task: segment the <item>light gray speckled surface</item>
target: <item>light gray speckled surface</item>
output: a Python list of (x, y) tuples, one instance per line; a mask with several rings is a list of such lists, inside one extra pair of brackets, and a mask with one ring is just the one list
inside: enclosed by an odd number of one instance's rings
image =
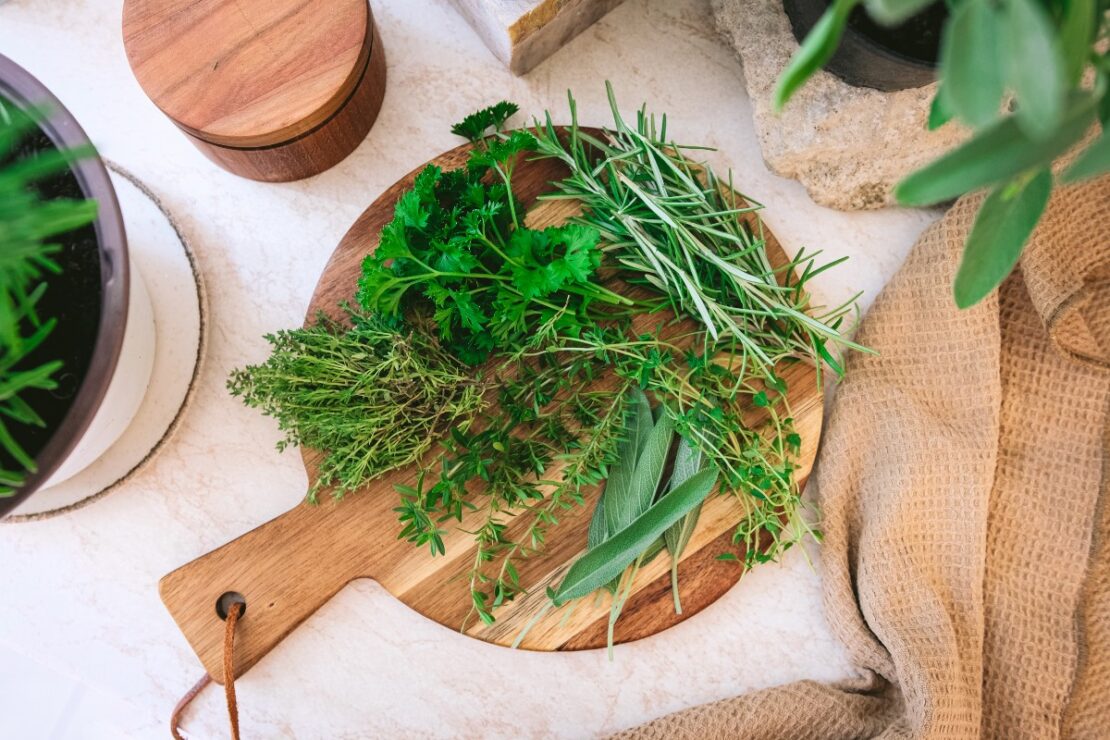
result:
[[(40, 77), (72, 110), (104, 152), (149, 183), (179, 219), (204, 271), (211, 300), (209, 354), (195, 402), (175, 440), (144, 473), (100, 502), (59, 519), (0, 528), (0, 648), (20, 654), (92, 688), (115, 713), (115, 737), (162, 738), (172, 705), (200, 674), (199, 664), (158, 599), (156, 583), (163, 574), (293, 506), (304, 493), (305, 475), (296, 454), (277, 455), (275, 424), (228, 397), (223, 383), (230, 368), (264, 357), (263, 332), (299, 323), (317, 277), (334, 246), (365, 205), (403, 173), (455, 143), (448, 126), (477, 107), (507, 96), (529, 111), (564, 110), (565, 90), (575, 89), (584, 123), (605, 121), (604, 77), (611, 78), (629, 110), (646, 97), (684, 141), (720, 146), (712, 160), (733, 163), (739, 186), (767, 205), (766, 219), (788, 249), (822, 247), (829, 257), (851, 255), (851, 265), (822, 276), (819, 293), (830, 302), (862, 290), (869, 303), (933, 215), (925, 212), (885, 211), (845, 214), (815, 206), (797, 183), (772, 176), (762, 164), (738, 62), (717, 35), (705, 0), (628, 0), (523, 79), (510, 75), (445, 0), (373, 0), (389, 62), (389, 86), (380, 118), (365, 143), (338, 167), (313, 179), (286, 185), (266, 185), (232, 177), (205, 160), (143, 96), (124, 62), (118, 0), (14, 0), (0, 7), (0, 49)], [(685, 706), (804, 677), (835, 679), (850, 669), (820, 612), (819, 577), (796, 549), (783, 564), (760, 567), (711, 608), (673, 630), (618, 650), (614, 664), (601, 651), (563, 655), (523, 653), (479, 643), (425, 620), (369, 581), (346, 589), (238, 682), (244, 738), (466, 737), (582, 737), (619, 729)], [(184, 725), (194, 739), (227, 737), (221, 692), (207, 690)], [(29, 704), (3, 705), (12, 694), (0, 691), (0, 713), (35, 711)]]

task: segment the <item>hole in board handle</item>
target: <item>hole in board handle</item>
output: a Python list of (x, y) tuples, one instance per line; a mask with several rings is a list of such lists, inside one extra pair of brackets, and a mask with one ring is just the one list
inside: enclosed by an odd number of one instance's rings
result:
[(220, 619), (226, 621), (229, 609), (231, 605), (237, 603), (242, 604), (242, 608), (240, 612), (240, 617), (244, 616), (247, 610), (247, 603), (244, 597), (240, 593), (233, 591), (229, 591), (224, 593), (218, 598), (215, 606), (216, 612)]

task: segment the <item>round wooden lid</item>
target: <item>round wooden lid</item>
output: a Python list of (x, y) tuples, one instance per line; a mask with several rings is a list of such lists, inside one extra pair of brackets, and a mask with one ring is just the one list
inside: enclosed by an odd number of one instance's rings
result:
[(123, 12), (123, 31), (126, 53), (139, 84), (155, 104), (180, 127), (200, 139), (217, 145), (240, 148), (270, 146), (284, 143), (321, 125), (347, 101), (365, 70), (372, 46), (372, 20), (367, 0), (126, 0)]

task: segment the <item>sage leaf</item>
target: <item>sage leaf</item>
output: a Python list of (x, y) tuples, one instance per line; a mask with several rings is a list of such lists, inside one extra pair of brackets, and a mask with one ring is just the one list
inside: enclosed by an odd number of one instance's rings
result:
[(607, 485), (605, 500), (605, 516), (608, 533), (619, 532), (651, 506), (660, 482), (668, 453), (674, 436), (674, 431), (672, 423), (667, 415), (663, 415), (650, 431), (637, 460), (635, 469), (627, 486), (619, 496), (609, 494)]
[(937, 97), (942, 95), (952, 113), (973, 127), (980, 127), (989, 123), (999, 115), (1004, 86), (999, 61), (1001, 43), (997, 9), (986, 0), (965, 0), (955, 11), (944, 32), (938, 66), (942, 74), (941, 87)]
[(616, 502), (624, 501), (628, 496), (632, 480), (641, 451), (646, 443), (652, 427), (652, 415), (650, 405), (642, 390), (636, 388), (630, 392), (632, 396), (627, 409), (625, 419), (624, 437), (618, 447), (618, 459), (610, 468), (608, 478), (599, 505), (602, 499), (607, 500), (604, 531), (598, 529), (597, 533), (603, 539), (609, 533), (617, 530), (610, 523), (624, 507)]
[(954, 286), (955, 300), (960, 309), (976, 303), (992, 291), (1009, 273), (1015, 265), (1024, 245), (1046, 206), (1052, 185), (1052, 177), (1050, 169), (1042, 169), (1031, 176), (998, 186), (985, 200), (978, 213), (967, 241)]
[(1082, 137), (1094, 119), (1096, 99), (1088, 94), (1077, 94), (1073, 99), (1056, 133), (1045, 140), (1030, 139), (1019, 126), (1014, 116), (1005, 117), (984, 129), (967, 142), (906, 177), (895, 189), (897, 200), (904, 205), (925, 206), (951, 199), (969, 191), (1009, 180), (1060, 155)]
[(635, 431), (635, 446), (637, 457), (641, 454), (654, 425), (655, 419), (650, 403), (645, 393), (638, 386), (631, 390), (634, 397), (637, 425)]
[[(681, 519), (665, 531), (664, 540), (671, 557), (671, 582), (676, 614), (682, 613), (678, 581), (678, 567), (681, 556), (689, 542), (696, 527), (702, 505), (699, 503)], [(673, 490), (698, 472), (701, 468), (703, 456), (701, 450), (684, 437), (679, 444), (668, 490)]]
[(776, 111), (780, 111), (793, 94), (819, 69), (824, 66), (836, 50), (850, 14), (860, 0), (834, 0), (829, 8), (813, 27), (791, 59), (786, 69), (780, 76), (774, 93), (773, 104)]
[(1071, 183), (1094, 177), (1110, 171), (1110, 128), (1104, 126), (1102, 134), (1080, 154), (1078, 158), (1069, 166), (1061, 176), (1061, 180), (1066, 183)]
[(587, 534), (587, 548), (592, 549), (606, 539), (608, 532), (604, 510), (605, 498), (603, 493), (599, 497), (590, 521)]
[(699, 472), (655, 503), (626, 527), (578, 559), (569, 569), (551, 598), (557, 607), (571, 600), (586, 595), (608, 583), (639, 557), (669, 527), (705, 499), (716, 483), (719, 472), (711, 467)]
[(666, 548), (666, 545), (663, 537), (658, 537), (638, 558), (642, 566), (649, 563), (660, 553)]
[(935, 0), (867, 0), (866, 4), (867, 14), (880, 23), (887, 26), (896, 25), (908, 19), (931, 4)]
[(1043, 139), (1052, 135), (1060, 124), (1063, 116), (1067, 89), (1064, 62), (1057, 44), (1055, 30), (1051, 19), (1041, 4), (1034, 0), (1009, 0), (1002, 6), (1000, 32), (1004, 34), (1006, 41), (1003, 45), (1007, 59), (1007, 78), (1017, 100), (1016, 121), (1031, 138)]

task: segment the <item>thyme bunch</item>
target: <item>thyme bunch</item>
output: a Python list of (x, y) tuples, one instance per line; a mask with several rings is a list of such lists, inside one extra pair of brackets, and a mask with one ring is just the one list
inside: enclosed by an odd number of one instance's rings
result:
[(285, 435), (277, 449), (299, 444), (324, 452), (317, 479), (308, 496), (314, 502), (321, 490), (329, 489), (337, 499), (385, 472), (413, 463), (432, 448), (444, 430), (454, 425), (466, 426), (485, 405), (482, 381), (422, 330), (400, 325), (347, 308), (348, 326), (322, 315), (312, 327), (280, 331), (266, 337), (272, 352), (264, 363), (235, 370), (227, 381), (230, 392), (251, 407), (275, 418)]

